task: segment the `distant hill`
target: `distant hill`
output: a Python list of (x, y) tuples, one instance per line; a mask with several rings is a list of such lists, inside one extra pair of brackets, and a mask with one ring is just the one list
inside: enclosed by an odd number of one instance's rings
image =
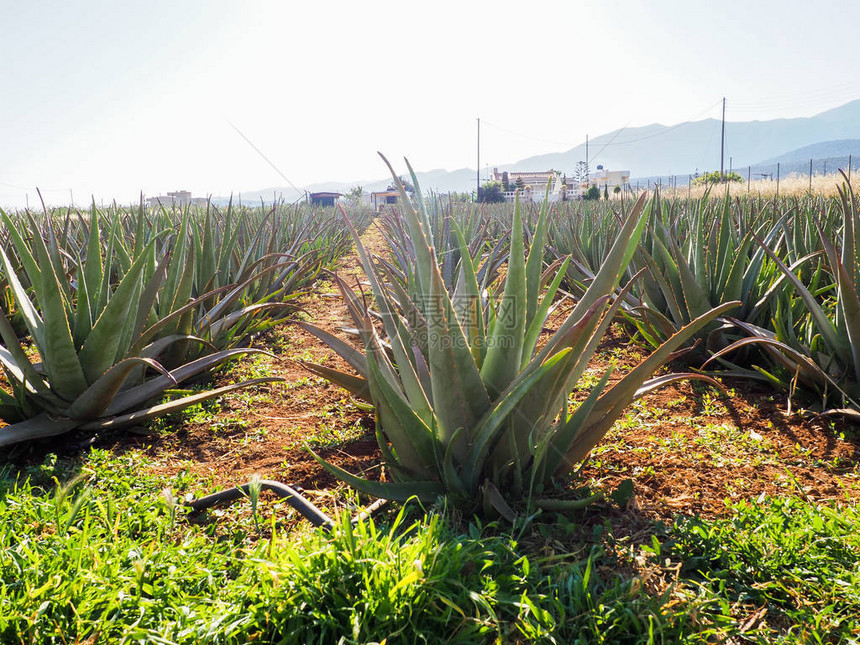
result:
[[(774, 172), (778, 161), (781, 173), (808, 172), (809, 158), (826, 160), (829, 173), (837, 163), (846, 164), (849, 153), (860, 161), (860, 99), (811, 117), (726, 123), (725, 167), (746, 171), (752, 166), (752, 174)], [(632, 181), (677, 175), (679, 185), (685, 182), (689, 173), (720, 169), (720, 121), (715, 118), (666, 126), (657, 124), (617, 130), (589, 139), (589, 159), (591, 167), (601, 164), (610, 169), (626, 169), (631, 171)], [(543, 170), (554, 168), (572, 176), (577, 162), (586, 158), (584, 143), (567, 151), (534, 156), (506, 165), (498, 164), (499, 170)], [(438, 169), (417, 173), (422, 188), (425, 192), (472, 191), (475, 184), (475, 170), (463, 169), (452, 171)], [(304, 187), (310, 192), (321, 190), (345, 190), (360, 184), (367, 190), (382, 190), (391, 182), (387, 177), (378, 180), (322, 183)], [(274, 191), (290, 201), (301, 197), (295, 190), (277, 187), (242, 194), (243, 201), (271, 200)]]
[[(614, 131), (591, 139), (589, 147), (590, 165), (603, 164), (609, 168), (630, 170), (633, 177), (684, 175), (720, 168), (720, 120), (709, 119), (671, 126), (653, 125)], [(860, 139), (860, 99), (840, 107), (812, 117), (776, 120), (726, 123), (725, 167), (740, 168), (759, 163), (826, 141)], [(524, 169), (557, 168), (570, 174), (577, 161), (585, 158), (585, 146), (581, 145), (566, 152), (537, 156), (512, 164), (511, 168)], [(809, 159), (804, 151), (797, 160)]]
[[(454, 171), (448, 171), (441, 168), (424, 172), (416, 172), (422, 192), (466, 192), (474, 190), (476, 179), (476, 171), (471, 169), (462, 169)], [(392, 182), (391, 177), (382, 179), (368, 180), (361, 180), (350, 182), (325, 182), (313, 184), (303, 187), (309, 193), (314, 192), (331, 191), (344, 193), (356, 186), (362, 186), (365, 192), (380, 191), (385, 190)], [(291, 203), (303, 197), (304, 192), (298, 192), (290, 187), (270, 187), (264, 189), (245, 192), (241, 192), (241, 199), (243, 203), (258, 203), (262, 200), (267, 203), (271, 203), (275, 195), (279, 198)], [(225, 203), (230, 197), (220, 196), (212, 200), (217, 203)], [(238, 200), (239, 195), (233, 195), (234, 201)]]
[[(847, 171), (849, 162), (855, 173), (860, 166), (860, 139), (842, 139), (833, 141), (827, 141), (805, 146), (766, 160), (744, 166), (734, 165), (732, 169), (746, 179), (756, 180), (766, 176), (773, 179), (779, 176), (785, 178), (793, 174), (806, 175), (810, 172), (810, 161), (812, 161), (811, 172), (815, 175), (832, 174), (841, 169)], [(674, 181), (677, 186), (686, 186), (692, 173), (684, 173), (675, 175), (662, 175), (639, 177), (633, 177), (631, 181), (632, 185), (646, 186), (657, 183), (668, 187)]]
[(810, 160), (846, 158), (850, 155), (860, 160), (860, 139), (842, 139), (833, 141), (827, 141), (806, 146), (760, 162), (761, 164), (790, 163), (806, 162)]

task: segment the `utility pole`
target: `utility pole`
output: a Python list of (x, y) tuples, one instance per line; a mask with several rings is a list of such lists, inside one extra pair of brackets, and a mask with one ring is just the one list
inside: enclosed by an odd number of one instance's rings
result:
[(586, 136), (586, 160), (585, 158), (586, 166), (585, 168), (586, 172), (586, 184), (588, 184), (590, 171), (589, 168), (589, 144), (588, 133)]
[(780, 196), (779, 195), (780, 172), (780, 162), (777, 162), (777, 170), (776, 191), (776, 197)]
[(476, 201), (480, 201), (480, 118), (477, 118), (477, 161), (476, 194)]
[(725, 181), (724, 170), (724, 158), (725, 136), (725, 118), (726, 100), (723, 96), (722, 105), (722, 115), (721, 138), (721, 164), (720, 169), (721, 181)]

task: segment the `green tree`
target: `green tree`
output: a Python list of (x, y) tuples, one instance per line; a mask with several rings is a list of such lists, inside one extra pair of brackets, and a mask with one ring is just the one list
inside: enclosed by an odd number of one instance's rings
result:
[[(403, 188), (407, 193), (414, 194), (415, 190), (411, 182), (404, 177), (400, 176), (399, 180), (403, 187)], [(398, 189), (394, 185), (390, 184), (387, 188), (388, 191), (393, 191)]]
[(600, 189), (595, 185), (591, 185), (586, 192), (585, 197), (586, 200), (600, 200)]
[(484, 183), (479, 193), (479, 201), (483, 203), (503, 203), (505, 199), (503, 192), (502, 183), (495, 181)]
[(741, 183), (744, 181), (742, 176), (735, 172), (729, 172), (721, 175), (720, 171), (714, 171), (706, 173), (693, 179), (692, 184), (694, 185), (711, 184), (716, 184), (729, 182), (736, 183)]
[(588, 164), (584, 161), (578, 161), (575, 167), (574, 174), (575, 181), (580, 185), (586, 184), (588, 181), (588, 177), (589, 173)]
[(363, 185), (356, 185), (347, 191), (346, 197), (350, 199), (361, 199), (364, 193)]

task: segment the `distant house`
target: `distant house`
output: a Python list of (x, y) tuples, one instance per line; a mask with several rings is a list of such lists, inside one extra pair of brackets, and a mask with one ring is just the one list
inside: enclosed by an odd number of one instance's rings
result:
[(548, 184), (550, 189), (548, 200), (551, 202), (577, 198), (581, 195), (572, 181), (569, 186), (561, 172), (552, 170), (548, 171), (507, 171), (499, 172), (497, 167), (493, 169), (492, 181), (498, 182), (508, 189), (503, 192), (507, 202), (513, 202), (518, 189), (521, 201), (543, 200)]
[(314, 193), (310, 193), (309, 196), (310, 203), (315, 206), (326, 207), (332, 207), (342, 195), (341, 193), (333, 192), (318, 192)]
[(371, 192), (371, 204), (375, 212), (379, 212), (387, 205), (395, 205), (399, 203), (400, 199), (400, 193), (396, 190), (387, 190), (385, 191)]
[(601, 188), (612, 188), (619, 187), (625, 190), (629, 189), (630, 174), (630, 170), (617, 170), (613, 171), (606, 169), (601, 165), (598, 165), (596, 172), (589, 174), (589, 185)]
[(147, 198), (146, 200), (148, 207), (167, 206), (177, 206), (181, 208), (190, 205), (207, 204), (208, 198), (193, 198), (190, 191), (184, 190), (169, 192), (165, 195)]

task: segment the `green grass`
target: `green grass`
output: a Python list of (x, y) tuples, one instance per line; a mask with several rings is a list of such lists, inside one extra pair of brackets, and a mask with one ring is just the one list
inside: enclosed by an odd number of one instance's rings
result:
[(712, 522), (690, 519), (675, 525), (670, 551), (684, 562), (682, 570), (697, 579), (703, 593), (719, 596), (762, 614), (763, 623), (746, 636), (756, 642), (786, 642), (799, 643), (856, 642), (860, 632), (860, 573), (856, 565), (860, 559), (860, 510), (855, 506), (835, 506), (812, 504), (793, 498), (741, 502), (733, 506), (731, 518)]
[(666, 643), (711, 642), (742, 635), (750, 642), (848, 642), (860, 627), (860, 577), (855, 570), (860, 553), (860, 511), (852, 507), (835, 510), (789, 498), (734, 506), (731, 517), (718, 521), (682, 520), (644, 548), (615, 533), (608, 523), (584, 538), (577, 520), (547, 514), (511, 527), (457, 523), (448, 512), (424, 511), (415, 507), (355, 526), (343, 521), (331, 535), (312, 531), (288, 533), (277, 524), (284, 507), (262, 500), (255, 518), (248, 513), (249, 501), (215, 514), (200, 524), (189, 524), (177, 499), (206, 486), (184, 473), (167, 482), (149, 472), (149, 459), (131, 450), (120, 456), (93, 449), (83, 460), (48, 459), (20, 473), (7, 466), (0, 476), (0, 642), (11, 643), (223, 643), (268, 642), (297, 643), (512, 643)]

